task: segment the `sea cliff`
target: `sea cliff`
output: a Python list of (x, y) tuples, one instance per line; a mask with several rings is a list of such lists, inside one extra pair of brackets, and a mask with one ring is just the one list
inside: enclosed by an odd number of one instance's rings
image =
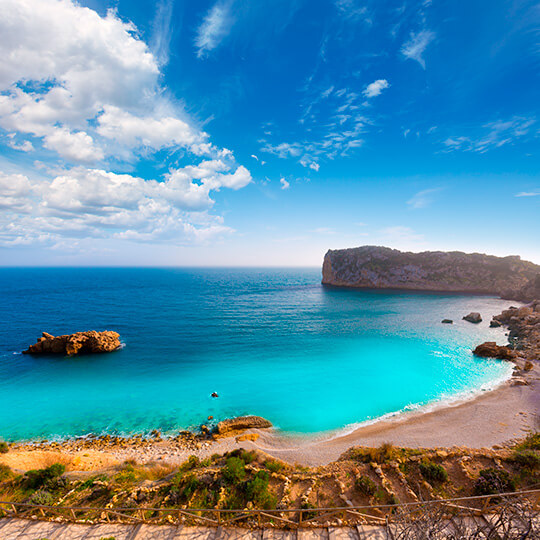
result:
[[(469, 254), (461, 252), (432, 252), (412, 253), (379, 246), (364, 246), (355, 248), (328, 251), (325, 255), (322, 272), (322, 284), (345, 287), (380, 289), (400, 289), (426, 291), (459, 292), (482, 294), (496, 294), (508, 299), (518, 299), (524, 301), (532, 301), (536, 295), (535, 287), (540, 271), (540, 266), (522, 259), (518, 256), (499, 257), (476, 253)], [(529, 291), (532, 297), (527, 299)]]

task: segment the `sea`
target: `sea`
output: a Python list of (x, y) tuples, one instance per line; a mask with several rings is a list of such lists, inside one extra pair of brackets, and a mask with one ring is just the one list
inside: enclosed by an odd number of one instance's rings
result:
[[(305, 436), (326, 437), (384, 417), (451, 404), (492, 389), (511, 376), (511, 363), (473, 357), (472, 347), (486, 340), (506, 343), (505, 330), (489, 328), (489, 319), (511, 304), (494, 297), (329, 288), (322, 286), (319, 268), (1, 268), (0, 272), (0, 438), (9, 441), (55, 439), (102, 433), (126, 435), (160, 430), (165, 434), (212, 424), (222, 419), (242, 415), (258, 415), (269, 419), (281, 433)], [(113, 353), (72, 357), (21, 355), (44, 331), (57, 335), (92, 329), (117, 331), (121, 334), (122, 348)], [(471, 311), (479, 311), (485, 320), (477, 326), (461, 319)], [(453, 319), (454, 324), (440, 324), (443, 318)]]

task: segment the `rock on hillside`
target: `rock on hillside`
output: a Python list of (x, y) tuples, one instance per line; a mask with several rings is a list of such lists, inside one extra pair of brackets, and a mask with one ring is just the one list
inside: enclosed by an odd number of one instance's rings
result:
[(521, 260), (519, 256), (499, 257), (476, 253), (468, 254), (461, 252), (424, 252), (420, 253), (404, 252), (390, 248), (374, 246), (362, 246), (362, 247), (338, 250), (329, 250), (324, 257), (322, 283), (329, 285), (362, 288), (387, 289), (399, 289), (450, 292), (459, 292), (500, 295), (506, 291), (519, 291), (540, 273), (540, 266), (530, 262)]
[(99, 353), (112, 352), (120, 347), (120, 337), (118, 333), (113, 331), (105, 331), (101, 332), (93, 331), (86, 331), (68, 335), (54, 336), (45, 332), (42, 333), (42, 337), (38, 339), (37, 343), (31, 346), (22, 353), (26, 354), (33, 354), (37, 355), (50, 354), (62, 354), (71, 356), (81, 353)]

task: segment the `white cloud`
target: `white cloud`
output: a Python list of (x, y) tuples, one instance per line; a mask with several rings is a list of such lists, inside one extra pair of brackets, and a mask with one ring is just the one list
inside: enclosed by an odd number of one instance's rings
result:
[(419, 209), (424, 208), (430, 205), (433, 201), (433, 195), (441, 190), (441, 188), (433, 188), (429, 189), (423, 190), (415, 194), (412, 198), (407, 201), (407, 205), (412, 209)]
[[(163, 13), (157, 15), (154, 31), (164, 34), (155, 38), (156, 57), (140, 38), (135, 27), (110, 10), (105, 17), (70, 0), (3, 0), (0, 5), (0, 126), (9, 132), (5, 143), (22, 151), (48, 150), (38, 179), (28, 174), (0, 174), (0, 203), (6, 210), (0, 213), (0, 244), (8, 245), (44, 242), (60, 246), (62, 238), (113, 238), (142, 241), (165, 241), (173, 243), (208, 240), (218, 234), (231, 232), (220, 217), (208, 214), (214, 202), (211, 194), (225, 188), (237, 190), (252, 182), (247, 168), (237, 164), (230, 150), (213, 146), (208, 137), (181, 108), (167, 98), (167, 90), (160, 85), (159, 64), (165, 60), (172, 3), (168, 0), (162, 0)], [(130, 174), (118, 174), (108, 170), (108, 162), (132, 161), (156, 151), (184, 149), (182, 156), (190, 165), (168, 163), (168, 154), (164, 159), (170, 171), (164, 178), (147, 180)]]
[(540, 191), (535, 191), (533, 192), (520, 192), (515, 195), (515, 197), (533, 197), (540, 196)]
[(379, 79), (369, 84), (363, 92), (363, 95), (368, 98), (377, 96), (381, 94), (382, 90), (387, 89), (390, 85), (386, 79)]
[(197, 34), (195, 40), (195, 45), (197, 49), (197, 57), (202, 58), (207, 55), (210, 51), (214, 50), (229, 33), (234, 21), (231, 11), (231, 1), (218, 0), (210, 9), (205, 16), (201, 24), (197, 30)]
[(0, 243), (8, 244), (25, 240), (26, 243), (53, 239), (57, 241), (62, 237), (110, 237), (120, 239), (136, 239), (140, 241), (158, 241), (164, 239), (173, 243), (209, 238), (219, 231), (230, 232), (229, 228), (224, 226), (219, 216), (210, 216), (207, 212), (213, 204), (211, 193), (222, 188), (239, 189), (251, 182), (251, 176), (245, 168), (240, 166), (232, 173), (228, 173), (229, 165), (219, 160), (210, 160), (195, 166), (189, 166), (171, 171), (163, 181), (147, 180), (127, 174), (117, 174), (103, 170), (78, 167), (68, 170), (49, 181), (31, 181), (27, 176), (0, 174), (0, 206), (7, 209), (0, 221)]
[(431, 31), (427, 30), (423, 30), (416, 33), (411, 33), (409, 40), (401, 47), (401, 53), (408, 58), (417, 61), (425, 70), (425, 62), (423, 55), (427, 47), (435, 37), (435, 34)]
[(372, 22), (368, 15), (368, 11), (366, 6), (360, 5), (357, 4), (356, 0), (335, 0), (335, 5), (337, 9), (341, 16), (352, 21), (356, 21), (360, 19), (369, 24)]
[(484, 153), (495, 148), (514, 143), (518, 139), (522, 138), (531, 133), (531, 128), (536, 122), (535, 118), (514, 117), (504, 121), (499, 120), (485, 124), (480, 128), (475, 128), (474, 133), (468, 136), (449, 137), (442, 142), (447, 151), (460, 150)]
[(115, 106), (106, 106), (98, 119), (99, 125), (97, 132), (104, 137), (131, 148), (144, 147), (158, 150), (165, 147), (176, 146), (187, 148), (203, 143), (208, 137), (206, 133), (200, 132), (178, 117), (156, 114), (152, 116), (136, 116)]
[(289, 189), (290, 185), (290, 184), (285, 178), (281, 178), (280, 181), (282, 191), (283, 190)]

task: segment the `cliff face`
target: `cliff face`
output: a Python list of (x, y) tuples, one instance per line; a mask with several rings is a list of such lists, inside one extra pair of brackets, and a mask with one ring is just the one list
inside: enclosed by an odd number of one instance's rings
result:
[(322, 283), (329, 285), (362, 288), (391, 289), (460, 292), (503, 295), (507, 298), (517, 299), (518, 291), (522, 290), (540, 274), (540, 266), (530, 262), (521, 260), (519, 256), (498, 257), (475, 253), (471, 254), (460, 252), (425, 252), (419, 253), (403, 252), (385, 247), (371, 246), (363, 246), (356, 248), (328, 251), (324, 258)]

